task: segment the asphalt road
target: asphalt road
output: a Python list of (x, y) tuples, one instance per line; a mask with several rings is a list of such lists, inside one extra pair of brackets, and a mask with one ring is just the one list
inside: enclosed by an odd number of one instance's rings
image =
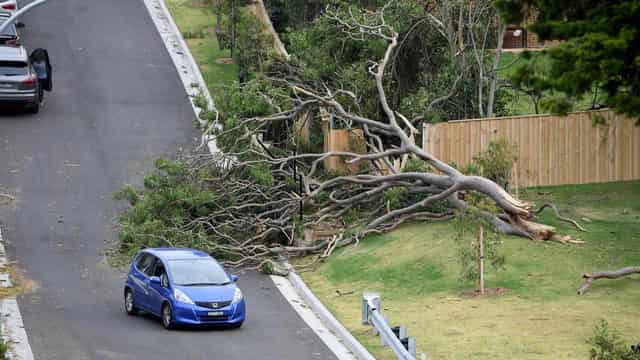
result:
[(242, 329), (231, 331), (165, 331), (157, 320), (147, 317), (127, 317), (122, 309), (122, 287), (124, 272), (108, 267), (103, 254), (105, 246), (115, 239), (114, 220), (119, 206), (110, 195), (124, 183), (140, 184), (144, 172), (158, 156), (172, 154), (182, 147), (191, 148), (198, 136), (193, 126), (193, 114), (177, 74), (141, 0), (53, 0), (48, 4), (34, 10), (24, 18), (23, 40), (29, 48), (44, 47), (49, 49), (54, 69), (54, 92), (46, 95), (46, 105), (38, 115), (26, 115), (7, 107), (0, 108), (0, 191), (15, 194), (18, 201), (0, 206), (0, 215), (10, 257), (25, 274), (23, 283), (30, 284), (32, 291), (19, 297), (19, 303), (31, 345), (37, 359), (330, 359), (333, 355), (288, 305), (269, 278), (255, 274), (242, 275), (239, 283), (247, 298), (248, 318)]

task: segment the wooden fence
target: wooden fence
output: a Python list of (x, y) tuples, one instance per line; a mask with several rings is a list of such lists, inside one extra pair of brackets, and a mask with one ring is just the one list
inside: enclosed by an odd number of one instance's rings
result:
[[(424, 126), (423, 145), (426, 150), (441, 160), (463, 166), (471, 162), (474, 156), (486, 148), (490, 141), (502, 138), (518, 147), (518, 159), (511, 183), (517, 186), (539, 186), (604, 182), (640, 179), (640, 127), (634, 126), (635, 121), (607, 110), (571, 113), (566, 116), (539, 115), (466, 120)], [(593, 125), (596, 118), (606, 121), (603, 125)]]

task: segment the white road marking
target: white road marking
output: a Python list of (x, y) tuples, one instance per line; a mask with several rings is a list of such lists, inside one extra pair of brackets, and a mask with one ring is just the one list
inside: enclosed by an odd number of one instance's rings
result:
[(287, 278), (279, 276), (271, 276), (271, 278), (279, 290), (292, 307), (307, 324), (336, 356), (340, 360), (355, 360), (357, 359), (338, 338), (328, 329), (324, 325), (316, 315), (305, 303), (300, 297)]
[[(33, 360), (34, 358), (25, 329), (17, 301), (14, 297), (0, 300), (0, 332), (4, 341), (9, 345), (9, 358), (16, 360)], [(3, 272), (7, 262), (1, 229), (0, 230), (0, 262)], [(11, 287), (12, 285), (8, 273), (0, 272), (0, 278), (6, 281), (0, 282), (0, 286), (5, 287)]]

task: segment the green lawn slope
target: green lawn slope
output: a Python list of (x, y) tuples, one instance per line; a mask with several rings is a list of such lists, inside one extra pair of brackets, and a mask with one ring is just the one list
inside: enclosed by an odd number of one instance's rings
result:
[[(371, 328), (360, 324), (362, 291), (381, 291), (384, 311), (394, 325), (408, 324), (410, 335), (416, 336), (419, 349), (426, 352), (430, 359), (587, 359), (589, 346), (586, 342), (598, 320), (605, 319), (629, 341), (636, 340), (640, 330), (640, 275), (616, 280), (598, 280), (583, 297), (576, 294), (583, 272), (621, 268), (630, 265), (640, 265), (640, 182), (614, 183), (529, 189), (520, 197), (541, 204), (549, 200), (556, 203), (564, 215), (577, 219), (588, 229), (589, 233), (579, 232), (570, 225), (556, 220), (549, 211), (541, 216), (542, 221), (558, 227), (559, 232), (585, 241), (585, 245), (568, 245), (538, 242), (512, 237), (505, 237), (501, 250), (507, 261), (505, 269), (498, 272), (489, 267), (487, 274), (487, 286), (508, 288), (504, 295), (482, 298), (471, 298), (461, 294), (476, 284), (461, 281), (452, 222), (406, 225), (388, 235), (365, 238), (358, 247), (348, 247), (338, 252), (313, 272), (303, 273), (303, 278), (330, 309), (379, 359), (393, 359), (391, 352), (379, 346), (379, 339), (371, 335)], [(339, 297), (336, 291), (354, 293)]]

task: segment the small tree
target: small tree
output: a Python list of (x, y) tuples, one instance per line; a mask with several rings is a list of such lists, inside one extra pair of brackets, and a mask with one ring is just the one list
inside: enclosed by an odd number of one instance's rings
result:
[(499, 247), (502, 242), (499, 234), (492, 225), (483, 220), (477, 213), (470, 212), (458, 213), (455, 219), (456, 236), (455, 238), (458, 245), (458, 257), (461, 264), (461, 280), (466, 281), (477, 280), (479, 291), (483, 296), (485, 292), (484, 273), (485, 269), (484, 265), (486, 259), (492, 267), (497, 270), (504, 267), (505, 260), (505, 256), (499, 253)]

